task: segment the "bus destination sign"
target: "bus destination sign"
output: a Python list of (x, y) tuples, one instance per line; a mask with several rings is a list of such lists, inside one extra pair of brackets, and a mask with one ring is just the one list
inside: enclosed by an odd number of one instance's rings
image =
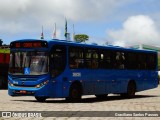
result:
[(38, 41), (34, 42), (12, 42), (10, 46), (12, 48), (38, 48), (47, 47), (48, 46), (46, 42)]

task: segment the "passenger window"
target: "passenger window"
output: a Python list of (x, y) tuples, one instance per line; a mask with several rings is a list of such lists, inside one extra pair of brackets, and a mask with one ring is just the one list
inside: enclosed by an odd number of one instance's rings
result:
[(138, 54), (138, 57), (139, 69), (144, 69), (142, 70), (146, 69), (146, 55), (141, 53), (142, 54)]
[(83, 48), (77, 47), (70, 47), (69, 50), (69, 66), (71, 69), (78, 68), (83, 68), (84, 66), (84, 60), (83, 56), (84, 58), (83, 53)]
[(137, 57), (137, 53), (131, 52), (129, 53), (127, 53), (127, 59), (126, 57), (127, 60), (126, 65), (127, 69), (134, 69), (134, 70), (139, 68)]
[(121, 52), (116, 52), (116, 68), (119, 69), (124, 69), (125, 67), (125, 59), (124, 52), (119, 51)]
[(98, 55), (98, 51), (97, 50), (93, 50), (92, 57), (92, 67), (93, 69), (97, 69), (99, 65), (99, 64), (98, 57), (99, 59)]
[(112, 68), (111, 57), (111, 51), (107, 50), (102, 50), (100, 53), (100, 61), (99, 68), (106, 69)]
[(85, 59), (86, 57), (85, 62), (85, 67), (88, 68), (97, 69), (99, 65), (99, 63), (98, 59), (99, 61), (98, 50), (94, 49), (86, 49), (85, 52)]
[(156, 68), (156, 59), (157, 59), (155, 54), (148, 54), (147, 57), (147, 69), (151, 70), (155, 70)]

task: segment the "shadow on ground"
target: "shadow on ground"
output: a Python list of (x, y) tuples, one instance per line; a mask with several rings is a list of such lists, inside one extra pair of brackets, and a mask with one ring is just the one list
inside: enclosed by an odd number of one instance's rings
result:
[[(156, 97), (160, 97), (160, 96), (146, 95), (137, 95), (133, 98), (124, 98), (120, 96), (109, 96), (103, 99), (102, 98), (100, 99), (95, 97), (85, 98), (81, 98), (83, 99), (77, 102), (72, 102), (64, 100), (66, 99), (56, 100), (52, 99), (48, 99), (44, 102), (42, 103), (91, 103), (98, 102), (113, 101), (123, 100), (130, 99), (136, 99), (147, 98)], [(38, 102), (36, 99), (34, 100), (11, 100), (14, 101), (29, 102)]]

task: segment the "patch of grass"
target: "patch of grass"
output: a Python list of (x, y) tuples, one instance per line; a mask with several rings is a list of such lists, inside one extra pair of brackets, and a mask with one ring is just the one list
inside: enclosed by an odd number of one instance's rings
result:
[(0, 49), (0, 53), (10, 53), (10, 50), (8, 49)]

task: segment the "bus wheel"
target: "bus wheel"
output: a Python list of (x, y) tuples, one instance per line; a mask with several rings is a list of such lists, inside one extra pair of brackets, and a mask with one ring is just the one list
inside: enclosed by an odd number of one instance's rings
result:
[(122, 93), (121, 95), (122, 97), (126, 97), (131, 98), (135, 96), (136, 89), (136, 85), (135, 82), (131, 81), (132, 82), (129, 82), (127, 89), (127, 93)]
[(77, 102), (81, 100), (82, 92), (81, 87), (77, 84), (73, 84), (72, 86), (71, 84), (69, 95), (70, 96), (65, 99), (68, 101)]
[(35, 97), (38, 102), (45, 102), (46, 101), (46, 97)]
[(109, 94), (104, 94), (100, 95), (94, 95), (99, 99), (106, 99), (108, 95)]

